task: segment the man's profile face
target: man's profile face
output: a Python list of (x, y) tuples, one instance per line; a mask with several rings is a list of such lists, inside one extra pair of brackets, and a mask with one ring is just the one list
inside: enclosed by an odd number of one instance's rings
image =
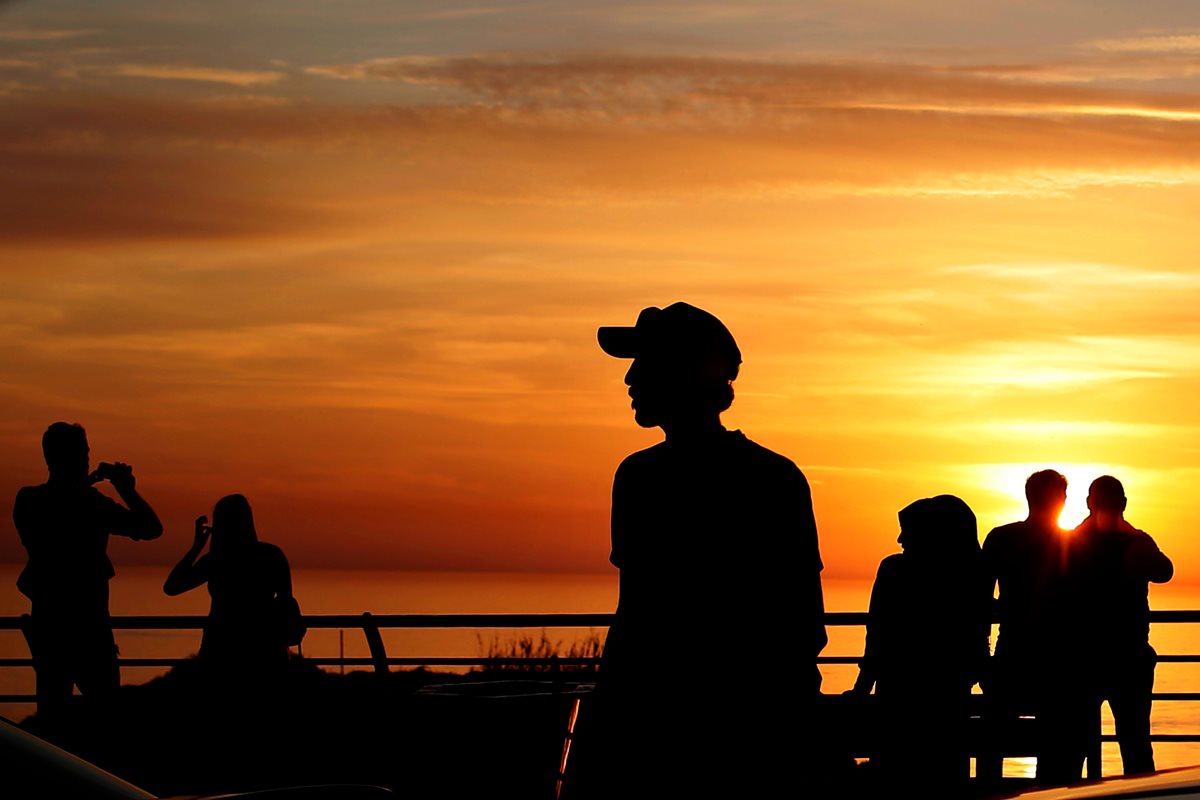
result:
[(635, 414), (635, 420), (639, 426), (648, 428), (660, 426), (698, 402), (700, 388), (697, 376), (691, 374), (675, 361), (649, 356), (635, 358), (625, 377)]

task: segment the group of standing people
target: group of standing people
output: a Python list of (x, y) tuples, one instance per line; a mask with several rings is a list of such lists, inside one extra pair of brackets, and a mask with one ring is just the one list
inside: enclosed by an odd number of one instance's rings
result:
[[(1150, 536), (1123, 519), (1127, 501), (1122, 484), (1112, 476), (1100, 476), (1089, 486), (1087, 519), (1072, 531), (1057, 525), (1066, 500), (1067, 480), (1054, 470), (1034, 472), (1026, 482), (1028, 518), (992, 530), (979, 547), (974, 514), (962, 500), (948, 495), (918, 501), (899, 512), (902, 552), (881, 562), (872, 593), (865, 651), (853, 693), (866, 695), (874, 688), (879, 704), (876, 766), (883, 777), (950, 785), (968, 776), (965, 728), (971, 688), (979, 682), (984, 699), (984, 738), (976, 773), (985, 780), (999, 780), (1004, 744), (1020, 717), (1032, 718), (1039, 782), (1059, 784), (1080, 780), (1085, 758), (1098, 755), (1100, 707), (1107, 700), (1113, 714), (1125, 775), (1155, 771), (1150, 736), (1151, 696), (1156, 656), (1149, 642), (1148, 583), (1169, 581), (1174, 567)], [(997, 589), (1000, 628), (994, 656), (989, 657), (992, 598)]]
[(1166, 583), (1173, 575), (1173, 564), (1149, 535), (1125, 520), (1127, 497), (1118, 478), (1102, 475), (1090, 484), (1087, 502), (1089, 516), (1073, 531), (1062, 531), (1056, 523), (1065, 503), (1067, 482), (1063, 475), (1046, 469), (1030, 476), (1025, 486), (1029, 510), (1027, 519), (992, 530), (983, 544), (983, 560), (989, 585), (998, 587), (1000, 626), (995, 655), (982, 687), (995, 716), (1010, 719), (1020, 713), (1035, 715), (1038, 726), (1038, 779), (1053, 784), (1079, 779), (1084, 759), (1098, 750), (1100, 703), (1108, 701), (1113, 716), (1125, 774), (1152, 773), (1155, 768), (1150, 737), (1151, 696), (1157, 657), (1149, 642), (1148, 583)]
[[(143, 542), (161, 537), (164, 528), (156, 513), (137, 490), (132, 468), (128, 464), (102, 462), (92, 471), (87, 434), (81, 425), (56, 421), (44, 432), (41, 445), (49, 476), (43, 484), (21, 488), (14, 503), (12, 518), (29, 560), (18, 578), (18, 589), (31, 600), (30, 623), (25, 631), (34, 664), (38, 712), (51, 717), (60, 712), (77, 686), (82, 695), (101, 702), (111, 701), (120, 684), (118, 654), (109, 612), (109, 583), (116, 573), (106, 551), (112, 534)], [(277, 669), (287, 660), (286, 625), (292, 616), (298, 618), (287, 560), (279, 547), (258, 540), (250, 504), (241, 494), (223, 497), (214, 506), (212, 527), (205, 516), (197, 519), (194, 544), (168, 575), (163, 590), (170, 596), (206, 585), (212, 600), (199, 652), (200, 662), (219, 678), (260, 675)], [(123, 502), (117, 502), (95, 487), (107, 480)]]
[[(642, 310), (634, 326), (600, 328), (599, 345), (612, 356), (633, 360), (625, 377), (637, 425), (664, 431), (663, 442), (625, 458), (613, 481), (610, 561), (619, 569), (619, 602), (604, 650), (592, 719), (583, 721), (570, 787), (575, 798), (710, 795), (765, 796), (818, 782), (829, 757), (816, 724), (821, 682), (816, 660), (826, 643), (818, 536), (809, 484), (796, 464), (720, 424), (743, 359), (733, 336), (715, 316), (685, 303)], [(1039, 777), (1048, 783), (1076, 780), (1098, 733), (1099, 704), (1106, 699), (1113, 710), (1126, 773), (1154, 770), (1148, 724), (1156, 654), (1148, 643), (1148, 583), (1170, 580), (1173, 566), (1150, 537), (1123, 519), (1127, 499), (1117, 478), (1102, 476), (1090, 485), (1088, 519), (1071, 533), (1057, 527), (1067, 491), (1064, 476), (1047, 469), (1028, 478), (1028, 519), (992, 530), (980, 547), (975, 515), (961, 498), (945, 495), (918, 500), (899, 512), (901, 553), (883, 559), (872, 590), (865, 650), (852, 694), (875, 694), (878, 716), (873, 763), (880, 776), (946, 787), (967, 776), (964, 729), (972, 687), (980, 682), (995, 729), (1019, 715), (1037, 715)], [(84, 694), (110, 695), (119, 684), (115, 646), (108, 614), (108, 537), (159, 538), (163, 524), (136, 490), (132, 470), (125, 464), (103, 464), (93, 473), (84, 428), (59, 422), (49, 426), (42, 443), (50, 479), (18, 492), (13, 519), (30, 558), (18, 584), (32, 602), (30, 638), (40, 711), (62, 703), (76, 684)], [(193, 545), (169, 574), (163, 588), (171, 596), (207, 585), (212, 605), (199, 656), (211, 665), (255, 664), (267, 672), (286, 662), (288, 637), (279, 619), (298, 619), (287, 561), (280, 548), (258, 541), (250, 505), (242, 495), (228, 495), (196, 523)], [(764, 679), (780, 671), (767, 661), (782, 637), (792, 642), (795, 678), (772, 685)], [(1000, 630), (994, 657), (988, 653), (994, 593), (998, 587)], [(124, 506), (94, 488), (101, 479), (110, 481)], [(980, 760), (980, 775), (999, 766)], [(671, 664), (669, 685), (657, 676)]]
[[(620, 571), (619, 603), (604, 651), (589, 735), (582, 738), (576, 778), (577, 796), (680, 796), (729, 792), (749, 796), (820, 785), (837, 759), (817, 723), (821, 678), (815, 661), (826, 643), (820, 553), (809, 484), (793, 462), (722, 426), (719, 415), (730, 406), (742, 356), (731, 333), (715, 316), (685, 303), (643, 309), (633, 326), (599, 328), (599, 346), (611, 356), (633, 360), (625, 378), (638, 426), (662, 429), (665, 440), (622, 461), (613, 481), (610, 560)], [(1088, 518), (1073, 532), (1058, 527), (1066, 496), (1066, 478), (1048, 469), (1028, 478), (1029, 518), (992, 531), (980, 546), (975, 515), (964, 501), (948, 494), (919, 500), (899, 511), (901, 553), (883, 559), (872, 590), (865, 650), (852, 695), (874, 695), (872, 774), (894, 786), (918, 783), (936, 796), (949, 796), (970, 774), (966, 731), (972, 687), (981, 683), (987, 708), (985, 728), (996, 757), (978, 761), (980, 777), (999, 777), (1005, 721), (1035, 714), (1039, 780), (1057, 784), (1079, 779), (1085, 757), (1099, 743), (1099, 705), (1107, 699), (1113, 711), (1126, 774), (1154, 770), (1148, 725), (1155, 656), (1148, 642), (1148, 583), (1170, 580), (1173, 566), (1150, 537), (1124, 520), (1125, 493), (1118, 479), (1104, 475), (1090, 485)], [(801, 667), (792, 685), (769, 685), (764, 652), (782, 637), (791, 639)], [(994, 658), (988, 648), (996, 589), (1001, 629)], [(665, 686), (655, 668), (673, 662), (672, 681)], [(722, 642), (717, 652), (704, 645), (713, 636)]]

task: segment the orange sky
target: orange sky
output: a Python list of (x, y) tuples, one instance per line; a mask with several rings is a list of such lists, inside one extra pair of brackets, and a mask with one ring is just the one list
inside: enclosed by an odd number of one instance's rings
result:
[[(895, 511), (917, 497), (956, 492), (978, 512), (982, 531), (1022, 515), (1022, 478), (1040, 466), (1063, 467), (1077, 492), (1104, 470), (1126, 481), (1132, 518), (1176, 558), (1178, 581), (1200, 581), (1199, 513), (1189, 503), (1200, 468), (1194, 398), (1200, 378), (1200, 241), (1200, 8), (1178, 3), (1034, 2), (1011, 5), (874, 2), (631, 4), (270, 3), (213, 12), (207, 4), (24, 2), (0, 6), (0, 365), (0, 497), (43, 478), (38, 436), (56, 418), (85, 424), (96, 458), (130, 461), (168, 529), (159, 543), (113, 547), (117, 562), (171, 562), (187, 547), (192, 519), (230, 490), (250, 497), (262, 532), (304, 566), (583, 571), (606, 568), (610, 476), (623, 455), (658, 439), (634, 426), (621, 380), (626, 366), (595, 346), (596, 326), (632, 323), (641, 306), (686, 300), (715, 312), (732, 328), (746, 359), (726, 423), (794, 459), (811, 479), (828, 574), (868, 575), (895, 546)], [(1, 517), (0, 560), (23, 559), (9, 517)]]

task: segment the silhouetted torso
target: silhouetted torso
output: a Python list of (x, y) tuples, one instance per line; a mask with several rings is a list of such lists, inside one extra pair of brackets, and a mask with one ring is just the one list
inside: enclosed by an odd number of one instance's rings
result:
[(1160, 551), (1149, 535), (1141, 531), (1101, 530), (1088, 520), (1072, 533), (1069, 555), (1069, 574), (1073, 605), (1077, 612), (1081, 644), (1096, 658), (1122, 658), (1140, 654), (1149, 643), (1149, 581), (1162, 582), (1169, 579), (1173, 570), (1170, 560)]
[(1107, 701), (1111, 709), (1125, 775), (1152, 772), (1155, 768), (1150, 735), (1150, 722), (1156, 655), (1149, 642), (1148, 583), (1169, 581), (1174, 567), (1149, 535), (1116, 518), (1112, 527), (1101, 527), (1093, 515), (1071, 533), (1066, 580), (1071, 627), (1066, 638), (1070, 680), (1063, 683), (1062, 766), (1050, 775), (1055, 780), (1078, 780), (1084, 755), (1098, 747), (1100, 702)]
[(18, 579), (18, 588), (33, 601), (33, 613), (108, 618), (108, 582), (114, 575), (114, 568), (106, 552), (110, 533), (124, 533), (130, 522), (130, 512), (92, 486), (82, 483), (52, 482), (20, 489), (14, 506), (13, 517), (22, 543), (28, 552), (28, 562)]
[(1060, 613), (1057, 609), (1066, 555), (1067, 532), (1030, 520), (1024, 520), (992, 529), (983, 543), (984, 565), (990, 579), (998, 586), (999, 632), (996, 647), (996, 657), (1007, 665), (1014, 661), (1029, 662), (1044, 659), (1056, 636)]
[(278, 635), (275, 598), (289, 592), (288, 564), (280, 548), (272, 544), (255, 541), (240, 546), (233, 552), (216, 555), (210, 553), (200, 558), (195, 567), (198, 576), (206, 578), (211, 601), (200, 650), (200, 657), (208, 662), (231, 666), (278, 666), (287, 660), (287, 648)]
[(985, 580), (977, 558), (967, 562), (924, 559), (905, 553), (888, 556), (881, 562), (872, 591), (867, 639), (862, 667), (874, 674), (878, 695), (910, 694), (917, 704), (930, 703), (930, 693), (940, 696), (954, 696), (969, 692), (986, 661), (988, 649), (988, 599)]
[[(794, 788), (811, 778), (800, 743), (811, 724), (817, 684), (815, 657), (824, 642), (817, 535), (807, 480), (793, 462), (748, 440), (742, 433), (717, 428), (700, 437), (665, 442), (625, 458), (614, 479), (612, 514), (612, 563), (620, 569), (620, 600), (604, 649), (597, 694), (604, 720), (596, 750), (581, 745), (581, 753), (599, 760), (581, 786), (595, 797), (689, 796), (703, 790), (723, 794), (735, 787), (752, 792)], [(763, 652), (786, 653), (802, 672), (783, 675), (774, 688), (764, 679)], [(774, 769), (786, 759), (799, 774)]]
[[(700, 662), (726, 678), (738, 669), (739, 654), (758, 650), (789, 632), (800, 638), (802, 652), (813, 647), (812, 640), (824, 637), (822, 621), (811, 604), (821, 565), (808, 481), (791, 461), (748, 440), (741, 432), (720, 430), (699, 441), (668, 441), (629, 456), (619, 467), (614, 482), (612, 516), (612, 563), (620, 569), (620, 600), (604, 655), (603, 680), (626, 689), (654, 682), (652, 671), (681, 657)], [(690, 657), (699, 648), (707, 653), (703, 658)], [(696, 683), (708, 682), (707, 676), (695, 675)]]

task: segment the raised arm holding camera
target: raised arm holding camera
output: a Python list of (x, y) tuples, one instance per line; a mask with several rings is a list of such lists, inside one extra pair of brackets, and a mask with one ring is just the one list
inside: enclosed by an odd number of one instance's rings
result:
[[(94, 472), (90, 471), (90, 454), (85, 430), (77, 424), (57, 422), (49, 426), (42, 437), (42, 448), (49, 474), (46, 483), (19, 489), (13, 509), (14, 523), (29, 559), (18, 580), (18, 589), (30, 599), (32, 624), (28, 636), (37, 679), (38, 713), (53, 712), (69, 699), (75, 685), (85, 697), (106, 697), (115, 692), (120, 683), (116, 648), (109, 617), (109, 580), (116, 574), (107, 554), (108, 537), (114, 534), (145, 541), (161, 536), (163, 527), (154, 511), (137, 491), (132, 468), (124, 463), (101, 463)], [(125, 506), (100, 492), (93, 484), (109, 480)]]

